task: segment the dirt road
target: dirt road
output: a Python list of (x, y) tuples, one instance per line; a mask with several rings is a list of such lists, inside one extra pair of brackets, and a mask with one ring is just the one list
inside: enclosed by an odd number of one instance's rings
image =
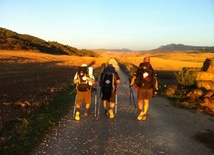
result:
[[(82, 110), (82, 116), (80, 121), (75, 121), (72, 115), (73, 108), (71, 109), (69, 114), (64, 117), (60, 122), (58, 127), (50, 133), (48, 137), (32, 152), (32, 155), (42, 154), (71, 155), (87, 154), (106, 155), (112, 155), (117, 154), (126, 155), (137, 155), (141, 154), (150, 155), (158, 154), (199, 155), (207, 155), (214, 154), (213, 150), (207, 147), (196, 139), (195, 136), (200, 133), (205, 133), (214, 132), (213, 117), (199, 113), (195, 113), (188, 110), (177, 108), (169, 104), (168, 100), (162, 97), (157, 96), (152, 99), (150, 103), (148, 118), (146, 121), (137, 121), (138, 110), (129, 102), (129, 88), (128, 83), (124, 83), (128, 78), (119, 68), (117, 63), (114, 59), (110, 61), (115, 67), (121, 78), (121, 84), (119, 85), (118, 98), (118, 112), (114, 119), (110, 119), (104, 115), (104, 112), (102, 108), (98, 120), (94, 116), (94, 103), (91, 107), (90, 112), (90, 116), (86, 117), (83, 116), (83, 107)], [(135, 98), (136, 100), (136, 92), (134, 89)]]

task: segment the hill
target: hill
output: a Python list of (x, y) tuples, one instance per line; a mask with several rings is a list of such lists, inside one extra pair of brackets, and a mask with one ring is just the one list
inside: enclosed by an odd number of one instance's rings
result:
[(61, 55), (61, 54), (66, 55), (86, 56), (98, 57), (99, 55), (94, 52), (93, 51), (84, 49), (80, 50), (76, 48), (72, 47), (68, 45), (64, 45), (54, 41), (48, 41), (48, 42), (42, 39), (26, 34), (20, 34), (10, 30), (3, 28), (0, 27), (0, 50), (36, 50), (45, 53)]
[(210, 51), (214, 51), (214, 46), (210, 47), (206, 46), (193, 46), (180, 44), (176, 44), (172, 43), (173, 44), (169, 44), (167, 45), (161, 46), (157, 49), (155, 50), (160, 51), (205, 51), (203, 52), (207, 51), (206, 52)]
[(125, 48), (121, 48), (123, 49), (94, 49), (97, 50), (110, 52), (132, 52), (132, 50)]

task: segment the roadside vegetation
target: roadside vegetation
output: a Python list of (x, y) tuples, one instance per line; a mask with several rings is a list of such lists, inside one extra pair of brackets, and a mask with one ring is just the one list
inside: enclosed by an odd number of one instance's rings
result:
[[(69, 94), (74, 90), (75, 86), (72, 85), (72, 81), (77, 69), (77, 67), (84, 63), (94, 68), (94, 75), (97, 79), (110, 58), (108, 57), (86, 57), (62, 55), (55, 55), (33, 51), (20, 51), (2, 50), (0, 53), (0, 87), (2, 88), (0, 91), (0, 108), (1, 112), (0, 133), (0, 154), (28, 154), (46, 135), (51, 130), (56, 126), (61, 118), (72, 108), (74, 99), (74, 94)], [(182, 86), (181, 89), (172, 89), (170, 90), (177, 92), (169, 95), (173, 102), (180, 106), (193, 108), (195, 101), (199, 101), (195, 98), (194, 102), (187, 103), (185, 99), (181, 97), (187, 87), (181, 85), (194, 83), (194, 76), (182, 76), (183, 72), (178, 72), (184, 67), (201, 67), (204, 61), (208, 57), (214, 57), (214, 53), (199, 53), (197, 58), (197, 54), (187, 54), (183, 53), (174, 55), (170, 54), (157, 54), (151, 55), (151, 59), (153, 67), (158, 72), (159, 80), (159, 94), (165, 95), (166, 90), (175, 86)], [(115, 56), (122, 70), (127, 73), (129, 77), (131, 77), (144, 56), (149, 54), (145, 54), (141, 56), (135, 56), (129, 55), (129, 57), (119, 56)]]
[(3, 129), (2, 128), (0, 134), (1, 138), (0, 153), (5, 155), (14, 154), (21, 155), (25, 154), (29, 154), (35, 146), (41, 142), (43, 138), (45, 138), (46, 134), (57, 125), (60, 119), (69, 111), (72, 106), (72, 102), (74, 101), (75, 94), (69, 95), (69, 94), (75, 87), (73, 86), (62, 92), (57, 94), (53, 99), (48, 106), (43, 106), (34, 111), (29, 114), (26, 114), (17, 118), (13, 118)]
[(84, 63), (94, 68), (94, 74), (96, 78), (98, 77), (108, 59), (104, 58), (68, 56), (58, 56), (36, 52), (16, 51), (0, 51), (0, 70), (2, 71), (0, 74), (0, 87), (2, 88), (0, 92), (0, 112), (0, 154), (8, 155), (11, 154), (29, 154), (32, 150), (53, 128), (57, 126), (60, 119), (72, 108), (74, 100), (75, 93), (71, 93), (75, 88), (72, 81), (77, 69), (77, 67)]
[[(178, 106), (176, 107), (185, 108), (213, 115), (214, 111), (213, 96), (214, 94), (212, 90), (200, 89), (197, 88), (196, 72), (200, 70), (203, 64), (207, 57), (213, 57), (214, 55), (213, 53), (206, 53), (208, 54), (203, 53), (198, 55), (204, 56), (195, 59), (195, 55), (193, 55), (182, 53), (183, 57), (176, 57), (181, 54), (175, 54), (174, 56), (170, 54), (165, 54), (170, 57), (166, 57), (163, 55), (151, 55), (151, 62), (153, 67), (156, 71), (159, 82), (159, 90), (158, 94), (166, 97), (170, 99), (172, 104)], [(117, 58), (121, 68), (125, 72), (131, 77), (136, 69), (137, 67), (146, 55), (141, 57), (137, 57)], [(156, 70), (157, 68), (162, 69), (160, 70)], [(171, 71), (168, 71), (170, 67)]]

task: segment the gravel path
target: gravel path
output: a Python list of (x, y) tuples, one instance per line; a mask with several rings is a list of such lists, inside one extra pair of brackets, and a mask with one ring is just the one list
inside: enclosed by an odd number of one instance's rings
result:
[[(152, 99), (150, 103), (148, 118), (146, 121), (137, 121), (138, 110), (129, 102), (129, 88), (127, 80), (128, 78), (119, 68), (115, 60), (111, 60), (115, 67), (121, 78), (121, 84), (119, 85), (118, 98), (118, 111), (114, 119), (110, 119), (105, 115), (103, 110), (101, 107), (99, 118), (94, 118), (94, 105), (91, 106), (90, 112), (90, 116), (86, 117), (83, 116), (83, 109), (82, 107), (81, 120), (76, 122), (72, 116), (73, 109), (71, 109), (69, 114), (64, 117), (60, 122), (58, 127), (52, 131), (49, 135), (32, 153), (32, 155), (44, 154), (47, 155), (78, 155), (82, 154), (97, 155), (137, 155), (142, 154), (149, 155), (160, 154), (197, 155), (209, 155), (214, 154), (214, 152), (201, 143), (197, 141), (194, 137), (196, 134), (201, 133), (214, 132), (213, 117), (199, 113), (194, 113), (188, 110), (177, 108), (169, 104), (168, 100), (162, 97), (157, 96)], [(134, 89), (135, 96), (136, 100), (136, 91)]]

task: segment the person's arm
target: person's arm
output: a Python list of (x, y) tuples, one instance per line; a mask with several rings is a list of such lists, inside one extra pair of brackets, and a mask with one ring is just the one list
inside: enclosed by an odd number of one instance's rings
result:
[(156, 76), (154, 77), (155, 83), (155, 87), (154, 85), (155, 91), (156, 95), (157, 94), (158, 88), (158, 81)]
[(79, 79), (77, 77), (77, 72), (74, 77), (73, 83), (75, 84), (79, 83)]
[(95, 79), (89, 77), (88, 76), (86, 80), (89, 84), (90, 85), (96, 84), (95, 83)]
[(115, 76), (116, 74), (116, 80), (117, 84), (120, 84), (120, 78), (117, 72), (116, 72)]
[(155, 87), (157, 91), (158, 89), (158, 81), (156, 76), (155, 78)]
[(131, 78), (130, 83), (130, 87), (132, 87), (135, 81), (136, 77), (135, 75)]

